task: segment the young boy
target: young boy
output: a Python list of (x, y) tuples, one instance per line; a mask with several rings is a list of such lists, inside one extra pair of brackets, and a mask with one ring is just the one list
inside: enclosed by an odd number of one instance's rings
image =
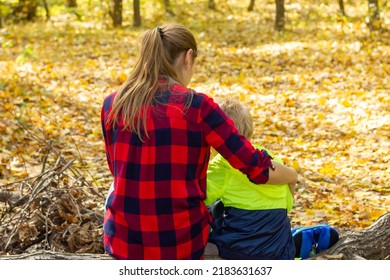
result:
[[(209, 237), (209, 241), (217, 246), (220, 257), (227, 259), (294, 259), (295, 253), (294, 241), (292, 237), (290, 221), (287, 214), (293, 206), (293, 200), (294, 187), (286, 184), (280, 185), (257, 185), (253, 183), (241, 172), (233, 168), (219, 153), (210, 162), (207, 174), (207, 197), (205, 202), (214, 218), (214, 225)], [(249, 140), (253, 133), (253, 122), (248, 108), (236, 100), (226, 99), (218, 103), (227, 116), (233, 120), (239, 132)], [(282, 160), (268, 151), (275, 161), (283, 164)], [(263, 149), (261, 146), (256, 148)]]

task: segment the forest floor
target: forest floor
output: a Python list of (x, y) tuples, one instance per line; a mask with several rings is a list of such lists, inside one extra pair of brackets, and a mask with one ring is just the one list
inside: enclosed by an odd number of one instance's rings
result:
[[(34, 195), (33, 190), (37, 190), (39, 175), (52, 168), (63, 172), (44, 186), (53, 195), (56, 188), (74, 188), (70, 195), (74, 205), (63, 207), (72, 211), (62, 217), (67, 224), (78, 223), (78, 218), (93, 211), (102, 215), (105, 195), (112, 179), (106, 163), (100, 124), (100, 111), (103, 98), (124, 82), (134, 62), (138, 49), (138, 40), (145, 28), (152, 28), (165, 22), (178, 22), (190, 27), (198, 42), (199, 54), (196, 71), (190, 86), (213, 97), (228, 96), (249, 104), (255, 123), (254, 143), (262, 144), (299, 171), (300, 179), (296, 195), (295, 206), (290, 215), (293, 226), (327, 223), (343, 231), (359, 230), (367, 227), (390, 208), (390, 15), (384, 11), (382, 31), (369, 32), (363, 11), (358, 7), (349, 7), (349, 18), (337, 16), (337, 6), (309, 4), (307, 0), (288, 5), (287, 25), (285, 32), (277, 33), (273, 30), (273, 5), (259, 3), (254, 12), (248, 12), (243, 4), (236, 6), (221, 4), (218, 11), (176, 5), (174, 17), (155, 11), (145, 18), (143, 28), (126, 27), (113, 29), (100, 22), (78, 21), (70, 15), (52, 17), (50, 22), (40, 21), (7, 26), (0, 30), (0, 99), (0, 191)], [(16, 214), (21, 222), (27, 217), (20, 213), (11, 215), (9, 205), (0, 199), (0, 223), (11, 228)], [(30, 199), (23, 210), (29, 209), (29, 219), (37, 207)], [(87, 200), (87, 212), (75, 214)], [(24, 233), (31, 234), (31, 228)]]

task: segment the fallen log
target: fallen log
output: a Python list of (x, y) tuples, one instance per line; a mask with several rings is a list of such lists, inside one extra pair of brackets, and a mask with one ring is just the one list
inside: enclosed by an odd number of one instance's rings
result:
[[(111, 260), (115, 259), (107, 254), (76, 253), (57, 252), (45, 250), (41, 250), (34, 252), (30, 253), (26, 253), (15, 255), (10, 255), (0, 256), (0, 260)], [(204, 256), (206, 260), (211, 260), (222, 259), (218, 255), (217, 249), (215, 245), (209, 243), (206, 247), (205, 254)]]
[(386, 213), (380, 217), (369, 227), (363, 230), (349, 233), (342, 237), (340, 239), (335, 245), (327, 250), (320, 253), (309, 259), (332, 259), (355, 260), (363, 259), (374, 260), (390, 260), (390, 213)]

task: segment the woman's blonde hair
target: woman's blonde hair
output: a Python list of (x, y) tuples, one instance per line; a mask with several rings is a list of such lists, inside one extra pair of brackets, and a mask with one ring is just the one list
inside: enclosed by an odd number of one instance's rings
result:
[(180, 54), (190, 49), (193, 49), (193, 58), (197, 57), (197, 45), (194, 36), (188, 29), (181, 25), (177, 24), (167, 24), (160, 27), (148, 30), (144, 34), (139, 54), (135, 65), (127, 80), (122, 84), (114, 99), (109, 119), (112, 125), (118, 124), (120, 115), (123, 118), (124, 128), (136, 133), (142, 141), (142, 130), (145, 131), (146, 136), (148, 136), (146, 129), (146, 119), (147, 109), (153, 101), (154, 96), (159, 86), (159, 76), (165, 76), (172, 79), (177, 80), (177, 74), (174, 69), (173, 65)]
[(248, 139), (250, 139), (253, 135), (254, 128), (253, 127), (253, 120), (249, 108), (242, 103), (235, 99), (224, 98), (224, 99), (215, 100), (221, 108), (229, 118), (231, 118), (234, 122), (236, 127), (240, 133)]

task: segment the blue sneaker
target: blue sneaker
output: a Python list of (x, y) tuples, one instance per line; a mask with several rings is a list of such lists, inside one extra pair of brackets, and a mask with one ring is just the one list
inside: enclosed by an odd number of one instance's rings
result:
[(295, 258), (306, 259), (315, 255), (331, 247), (338, 242), (339, 238), (339, 234), (337, 230), (325, 224), (316, 225), (305, 227), (298, 227), (291, 230), (295, 245), (296, 249), (296, 253)]

